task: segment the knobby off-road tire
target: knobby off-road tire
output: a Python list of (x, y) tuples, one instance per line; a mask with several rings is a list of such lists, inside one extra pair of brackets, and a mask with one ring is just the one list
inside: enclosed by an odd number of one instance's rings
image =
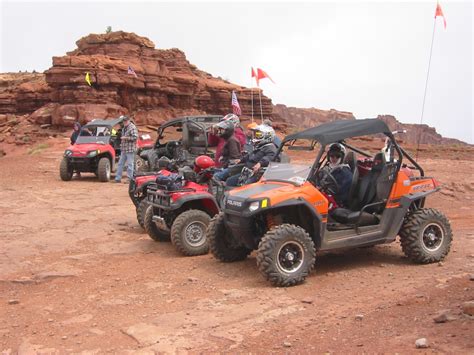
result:
[(209, 246), (206, 235), (206, 231), (211, 218), (206, 212), (199, 210), (189, 210), (180, 214), (173, 223), (171, 230), (171, 242), (174, 244), (178, 251), (187, 256), (191, 256), (207, 254), (209, 250)]
[(210, 222), (207, 231), (207, 237), (210, 250), (214, 257), (224, 262), (231, 262), (245, 260), (252, 250), (245, 247), (237, 245), (236, 241), (233, 240), (233, 236), (226, 228), (224, 221), (224, 213), (221, 212), (213, 217)]
[(153, 208), (150, 204), (146, 210), (144, 217), (144, 228), (147, 233), (153, 240), (162, 242), (163, 241), (168, 241), (169, 239), (169, 231), (163, 230), (157, 227), (156, 223), (152, 221), (153, 215)]
[(142, 158), (139, 155), (135, 155), (134, 164), (134, 171), (138, 173), (145, 172), (149, 171), (148, 163)]
[(424, 263), (422, 264), (437, 262), (443, 259), (449, 252), (452, 240), (452, 232), (450, 223), (446, 216), (436, 209), (422, 209), (418, 210), (409, 216), (403, 224), (399, 234), (403, 252), (409, 259), (417, 263)]
[(275, 286), (281, 286), (285, 287), (292, 286), (302, 283), (313, 268), (315, 263), (316, 253), (314, 244), (308, 233), (303, 228), (290, 224), (282, 224), (271, 229), (265, 234), (259, 244), (257, 252), (257, 263), (259, 270), (267, 280), (268, 280)]
[(99, 181), (103, 182), (107, 182), (110, 180), (111, 172), (111, 167), (109, 159), (106, 157), (101, 157), (99, 161), (97, 170), (98, 176)]
[(139, 224), (143, 229), (144, 227), (144, 219), (146, 211), (149, 205), (149, 204), (146, 198), (143, 198), (139, 203), (136, 209), (137, 220)]
[(67, 158), (63, 158), (60, 164), (60, 176), (61, 180), (66, 181), (70, 181), (72, 178), (73, 174), (73, 170), (68, 161)]

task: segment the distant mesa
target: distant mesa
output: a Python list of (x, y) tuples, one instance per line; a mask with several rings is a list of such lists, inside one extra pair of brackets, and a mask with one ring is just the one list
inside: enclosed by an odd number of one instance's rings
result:
[[(6, 115), (27, 115), (29, 121), (39, 124), (51, 124), (55, 126), (72, 126), (73, 121), (78, 120), (83, 123), (97, 117), (115, 117), (121, 114), (132, 114), (138, 124), (157, 125), (172, 117), (190, 114), (225, 114), (231, 111), (231, 92), (236, 91), (243, 114), (242, 120), (251, 120), (252, 98), (255, 115), (259, 117), (261, 109), (265, 118), (272, 119), (276, 128), (284, 132), (338, 119), (354, 119), (353, 113), (334, 110), (306, 109), (287, 107), (281, 104), (273, 105), (271, 99), (262, 94), (260, 107), (257, 88), (252, 89), (233, 84), (200, 70), (188, 61), (180, 49), (156, 49), (151, 39), (122, 31), (101, 34), (91, 34), (76, 41), (77, 48), (65, 55), (52, 58), (53, 66), (43, 73), (10, 73), (0, 74), (0, 117)], [(458, 141), (441, 137), (434, 128), (422, 125), (422, 143), (461, 143)], [(403, 127), (410, 130), (405, 139), (409, 142), (416, 142), (413, 125), (400, 124), (393, 116), (381, 116), (394, 129)], [(85, 82), (85, 73), (89, 73), (91, 87)], [(133, 69), (134, 74), (129, 73), (129, 67)]]

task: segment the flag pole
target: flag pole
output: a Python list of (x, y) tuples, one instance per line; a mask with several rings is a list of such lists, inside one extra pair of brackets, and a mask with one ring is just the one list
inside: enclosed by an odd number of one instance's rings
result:
[(250, 87), (251, 93), (251, 121), (253, 124), (254, 120), (254, 111), (253, 94), (253, 90), (252, 86), (253, 84), (252, 82), (252, 78), (251, 81)]
[(425, 103), (426, 99), (427, 90), (429, 77), (431, 62), (433, 46), (435, 33), (436, 23), (436, 18), (435, 16), (434, 23), (432, 37), (430, 52), (429, 59), (427, 74), (426, 78), (424, 94), (422, 107), (420, 123), (420, 127), (418, 129), (417, 145), (415, 157), (415, 161), (417, 161), (418, 157), (418, 153), (420, 144), (421, 136), (421, 125), (423, 121)]
[(263, 111), (262, 106), (261, 91), (263, 91), (259, 88), (260, 89), (259, 92), (260, 109), (261, 117), (261, 122), (263, 125)]

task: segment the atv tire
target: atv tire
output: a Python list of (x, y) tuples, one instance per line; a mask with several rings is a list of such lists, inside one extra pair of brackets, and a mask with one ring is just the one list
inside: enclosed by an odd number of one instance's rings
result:
[(436, 209), (428, 208), (420, 209), (409, 215), (403, 224), (399, 233), (402, 249), (405, 255), (414, 262), (423, 264), (441, 261), (449, 252), (452, 240), (452, 232), (450, 223), (446, 216)]
[(257, 252), (257, 265), (263, 276), (275, 286), (281, 286), (285, 287), (292, 286), (302, 283), (313, 268), (315, 263), (316, 253), (314, 244), (308, 233), (301, 227), (289, 224), (282, 224), (271, 229), (265, 234), (259, 244)]
[(145, 172), (149, 171), (148, 165), (145, 159), (144, 159), (138, 155), (135, 155), (134, 166), (134, 172), (139, 172), (137, 173)]
[(164, 230), (157, 227), (156, 223), (152, 221), (153, 215), (153, 208), (150, 204), (146, 210), (145, 214), (144, 215), (144, 228), (147, 233), (150, 237), (152, 239), (156, 241), (162, 242), (165, 241), (169, 241), (169, 231)]
[(71, 167), (67, 158), (63, 158), (60, 164), (60, 176), (61, 180), (65, 181), (69, 181), (72, 179), (73, 173), (73, 168)]
[(231, 262), (245, 260), (252, 250), (237, 244), (233, 239), (232, 235), (226, 228), (224, 221), (224, 213), (221, 212), (213, 217), (210, 222), (207, 231), (207, 237), (210, 249), (214, 257), (224, 262)]
[(99, 159), (99, 161), (97, 171), (99, 181), (103, 182), (107, 182), (110, 180), (111, 172), (111, 168), (110, 161), (107, 157), (103, 157)]
[(173, 223), (171, 230), (171, 242), (174, 244), (178, 251), (187, 256), (193, 256), (207, 254), (209, 250), (209, 245), (206, 236), (206, 230), (209, 224), (211, 218), (206, 212), (199, 210), (189, 210), (180, 214)]
[(136, 209), (137, 220), (139, 224), (143, 229), (144, 227), (144, 219), (146, 211), (149, 205), (149, 204), (146, 198), (143, 198), (139, 203)]

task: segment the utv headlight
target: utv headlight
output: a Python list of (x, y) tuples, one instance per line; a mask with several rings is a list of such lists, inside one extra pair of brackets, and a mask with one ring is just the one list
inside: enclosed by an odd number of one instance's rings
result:
[(91, 150), (93, 151), (89, 151), (87, 154), (87, 157), (91, 158), (96, 156), (96, 155), (100, 153), (100, 150)]
[(249, 211), (252, 212), (257, 210), (260, 208), (266, 208), (268, 205), (268, 199), (264, 199), (260, 201), (255, 201), (251, 203), (250, 203), (249, 207)]
[(71, 156), (72, 155), (72, 151), (70, 150), (65, 150), (64, 155), (66, 157)]

